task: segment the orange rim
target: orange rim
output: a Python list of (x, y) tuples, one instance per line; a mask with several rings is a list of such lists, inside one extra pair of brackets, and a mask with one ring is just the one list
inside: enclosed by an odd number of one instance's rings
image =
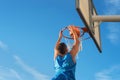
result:
[[(79, 37), (81, 37), (85, 34), (84, 33), (88, 32), (88, 29), (85, 27), (80, 28), (82, 27), (80, 27), (76, 27), (80, 29), (80, 33), (81, 33)], [(69, 39), (74, 39), (70, 37), (64, 35), (63, 32), (66, 30), (68, 30), (68, 27), (65, 27), (62, 31), (62, 33), (63, 37)]]

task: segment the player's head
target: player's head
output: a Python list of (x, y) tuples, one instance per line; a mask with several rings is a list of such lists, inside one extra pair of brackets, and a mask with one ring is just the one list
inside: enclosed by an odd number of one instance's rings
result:
[(60, 43), (57, 47), (58, 52), (63, 55), (67, 53), (68, 51), (67, 45), (66, 44), (62, 42), (63, 43)]

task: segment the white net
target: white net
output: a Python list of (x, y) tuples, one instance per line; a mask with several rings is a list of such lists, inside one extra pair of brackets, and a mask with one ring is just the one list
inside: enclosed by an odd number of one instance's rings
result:
[[(69, 51), (72, 49), (74, 42), (74, 40), (69, 39), (65, 38), (66, 44), (68, 48), (68, 52)], [(77, 54), (83, 50), (82, 43), (82, 39), (79, 38), (80, 42), (79, 47), (79, 51), (77, 53), (76, 59), (79, 59), (79, 54)]]
[[(72, 48), (74, 43), (74, 40), (69, 39), (65, 38), (66, 44), (68, 48), (69, 52)], [(79, 38), (80, 42), (79, 47), (79, 49), (78, 54), (81, 50), (82, 52), (83, 47), (82, 46), (82, 39)]]
[[(74, 40), (73, 40), (69, 30), (67, 29), (69, 28), (64, 28), (63, 31), (63, 36), (65, 41), (68, 48), (68, 52), (69, 51), (72, 49), (74, 42)], [(79, 27), (74, 27), (76, 28), (73, 28), (76, 32), (79, 37), (80, 42), (79, 46), (79, 50), (78, 50), (77, 54), (83, 50), (82, 43), (84, 33), (83, 29)], [(78, 59), (78, 54), (77, 57)], [(80, 34), (79, 35), (79, 33), (80, 33)]]

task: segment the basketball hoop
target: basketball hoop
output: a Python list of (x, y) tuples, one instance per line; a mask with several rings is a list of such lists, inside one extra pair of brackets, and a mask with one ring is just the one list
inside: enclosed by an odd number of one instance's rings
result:
[[(81, 27), (83, 28), (76, 26), (74, 26), (74, 30), (75, 30), (79, 38), (83, 37), (84, 34), (89, 32), (87, 28), (85, 27)], [(64, 27), (66, 28), (62, 29), (62, 33), (64, 38), (70, 39), (74, 39), (70, 36), (72, 35), (70, 33), (69, 36), (64, 35), (64, 31), (67, 30), (69, 31), (68, 27)]]
[[(83, 27), (73, 26), (74, 31), (76, 31), (76, 33), (78, 36), (80, 41), (79, 50), (80, 51), (82, 51), (82, 41), (90, 38), (91, 37), (87, 38), (83, 38), (84, 34), (89, 32), (87, 28), (85, 27)], [(66, 27), (62, 29), (62, 34), (65, 39), (66, 43), (68, 47), (69, 52), (72, 48), (74, 42), (69, 29), (70, 28)], [(67, 32), (66, 34), (64, 33)]]

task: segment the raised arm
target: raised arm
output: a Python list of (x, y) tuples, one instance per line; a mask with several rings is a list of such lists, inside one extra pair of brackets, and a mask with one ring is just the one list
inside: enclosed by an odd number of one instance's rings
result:
[(59, 52), (58, 51), (57, 49), (56, 51), (57, 46), (60, 44), (62, 37), (62, 31), (60, 31), (59, 34), (59, 36), (54, 49), (54, 59), (57, 57)]
[(71, 54), (74, 61), (75, 61), (75, 58), (79, 50), (79, 45), (80, 43), (79, 38), (77, 34), (73, 28), (75, 26), (70, 26), (68, 27), (72, 36), (74, 40), (74, 43), (72, 48), (70, 52), (70, 54)]

